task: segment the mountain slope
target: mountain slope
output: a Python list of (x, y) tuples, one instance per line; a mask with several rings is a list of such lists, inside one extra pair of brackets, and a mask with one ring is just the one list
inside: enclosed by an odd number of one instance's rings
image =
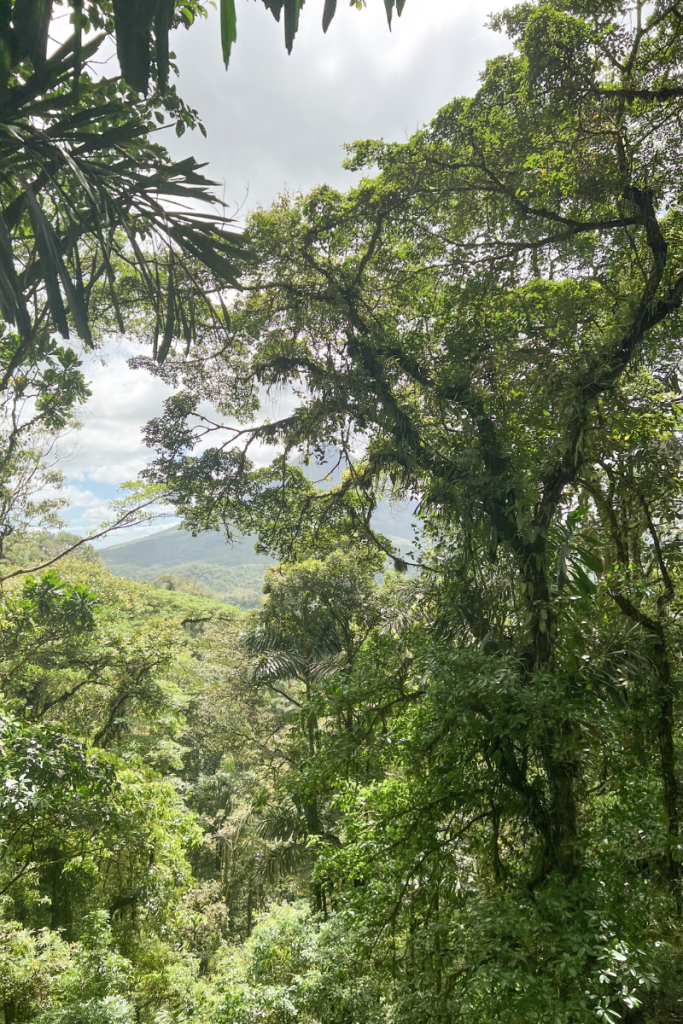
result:
[(274, 561), (266, 556), (257, 555), (253, 548), (254, 538), (244, 538), (233, 544), (227, 544), (224, 535), (210, 532), (194, 537), (188, 532), (174, 526), (148, 537), (101, 549), (98, 553), (112, 574), (140, 581), (153, 582), (166, 573), (197, 580), (227, 602), (242, 607), (254, 607), (259, 603), (265, 569)]
[[(198, 581), (210, 589), (223, 600), (243, 608), (259, 606), (265, 569), (275, 561), (254, 551), (255, 537), (245, 537), (227, 544), (223, 533), (205, 532), (196, 537), (174, 525), (151, 536), (99, 549), (100, 556), (109, 570), (116, 575), (139, 581), (153, 582), (168, 573)], [(379, 506), (373, 518), (373, 526), (403, 550), (413, 547), (412, 509), (396, 511), (383, 501)]]

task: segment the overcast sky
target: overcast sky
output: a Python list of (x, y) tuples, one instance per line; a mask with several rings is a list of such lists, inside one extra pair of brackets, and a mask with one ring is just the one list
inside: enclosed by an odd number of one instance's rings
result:
[[(367, 137), (403, 141), (455, 95), (473, 93), (486, 60), (508, 48), (506, 39), (484, 27), (489, 13), (505, 4), (499, 0), (407, 0), (402, 17), (388, 29), (382, 0), (369, 0), (361, 12), (340, 0), (337, 15), (325, 36), (320, 25), (323, 0), (307, 0), (291, 57), (284, 48), (283, 29), (258, 0), (237, 0), (238, 36), (228, 72), (222, 69), (218, 17), (174, 33), (170, 42), (177, 55), (180, 72), (178, 87), (185, 100), (199, 111), (207, 131), (206, 140), (196, 131), (176, 140), (169, 130), (165, 143), (179, 160), (191, 154), (208, 165), (205, 173), (220, 184), (221, 194), (239, 216), (252, 206), (270, 204), (284, 187), (305, 190), (324, 181), (338, 188), (349, 187), (354, 177), (341, 168), (342, 144)], [(141, 441), (140, 427), (159, 410), (168, 389), (141, 371), (131, 371), (125, 362), (135, 346), (129, 340), (88, 358), (85, 368), (94, 394), (83, 414), (83, 428), (63, 445), (72, 453), (63, 466), (69, 479), (70, 527), (81, 534), (107, 518), (107, 503), (121, 482), (136, 476), (149, 457)], [(111, 538), (113, 543), (132, 538), (133, 532)]]

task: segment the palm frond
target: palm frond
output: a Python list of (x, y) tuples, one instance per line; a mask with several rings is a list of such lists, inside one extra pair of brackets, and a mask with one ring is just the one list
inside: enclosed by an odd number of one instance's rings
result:
[[(47, 318), (65, 339), (74, 331), (86, 345), (92, 344), (92, 312), (102, 313), (102, 294), (105, 289), (114, 308), (115, 329), (126, 330), (126, 311), (117, 297), (122, 281), (135, 313), (146, 307), (148, 321), (164, 317), (166, 342), (156, 353), (161, 362), (176, 341), (186, 347), (207, 330), (226, 332), (220, 291), (237, 285), (240, 269), (248, 255), (245, 240), (214, 195), (213, 184), (192, 157), (175, 163), (154, 139), (153, 104), (132, 100), (113, 80), (82, 78), (78, 93), (67, 87), (81, 43), (76, 32), (53, 57), (19, 77), (0, 100), (0, 314), (28, 342)], [(80, 47), (81, 62), (97, 50), (104, 35)]]

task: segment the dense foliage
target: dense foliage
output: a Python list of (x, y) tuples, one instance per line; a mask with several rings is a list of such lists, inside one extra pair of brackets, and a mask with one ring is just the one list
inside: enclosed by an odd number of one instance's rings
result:
[[(648, 4), (522, 4), (497, 18), (514, 49), (488, 65), (475, 97), (455, 100), (405, 145), (360, 142), (349, 149), (349, 166), (373, 172), (345, 195), (324, 187), (253, 214), (249, 227), (252, 263), (242, 268), (241, 293), (231, 300), (217, 276), (202, 327), (178, 341), (173, 298), (170, 329), (148, 363), (177, 389), (146, 434), (156, 456), (147, 478), (174, 501), (189, 528), (258, 532), (260, 548), (281, 561), (267, 572), (263, 606), (244, 614), (200, 594), (115, 580), (92, 555), (5, 579), (0, 610), (0, 840), (0, 983), (6, 1024), (198, 1020), (204, 1024), (412, 1024), (423, 1021), (578, 1024), (621, 1020), (671, 1024), (681, 1019), (683, 870), (681, 746), (681, 317), (681, 13), (674, 2)], [(53, 346), (27, 382), (39, 413), (7, 449), (5, 558), (19, 562), (60, 545), (29, 528), (54, 523), (58, 507), (36, 500), (42, 436), (63, 423), (85, 388), (69, 350)], [(410, 553), (372, 529), (380, 496), (417, 503), (420, 533)], [(113, 276), (106, 292), (92, 291), (102, 325), (113, 317), (107, 295), (124, 296), (134, 323), (150, 308), (151, 296)], [(258, 387), (286, 389), (295, 400), (292, 414), (254, 426)], [(277, 458), (264, 470), (248, 461), (254, 440), (273, 444)], [(168, 249), (157, 287), (175, 290)]]
[[(279, 421), (239, 428), (195, 416), (207, 388), (195, 363), (174, 370), (186, 383), (146, 432), (158, 456), (149, 476), (166, 486), (190, 527), (258, 530), (263, 548), (292, 561), (333, 555), (334, 547), (392, 553), (388, 539), (373, 536), (370, 516), (382, 490), (418, 500), (423, 531), (417, 575), (381, 589), (379, 620), (367, 631), (348, 613), (364, 640), (335, 670), (308, 665), (302, 622), (252, 648), (296, 687), (301, 740), (289, 757), (300, 780), (291, 795), (307, 814), (308, 847), (316, 852), (315, 874), (355, 952), (355, 979), (380, 978), (381, 1000), (372, 1011), (396, 1020), (435, 1019), (579, 1021), (623, 1015), (658, 1020), (679, 1012), (682, 879), (680, 743), (680, 308), (683, 297), (680, 208), (680, 12), (675, 4), (625, 5), (521, 4), (495, 20), (513, 41), (513, 53), (490, 62), (475, 97), (455, 100), (405, 145), (363, 142), (349, 148), (349, 166), (375, 172), (344, 195), (325, 187), (254, 214), (249, 227), (257, 261), (232, 312), (233, 344), (261, 385), (291, 389), (299, 406)], [(346, 467), (334, 485), (318, 491), (293, 456), (304, 462)], [(283, 449), (268, 470), (253, 469), (247, 450), (257, 437)], [(244, 379), (234, 373), (235, 400)]]
[[(245, 253), (244, 243), (192, 157), (174, 163), (155, 137), (160, 125), (174, 125), (177, 133), (201, 125), (197, 112), (186, 106), (169, 80), (174, 55), (169, 49), (169, 31), (207, 16), (207, 6), (198, 0), (177, 4), (172, 0), (70, 0), (53, 8), (53, 0), (8, 0), (0, 14), (0, 196), (0, 310), (4, 323), (1, 394), (20, 369), (51, 355), (50, 328), (67, 340), (73, 331), (88, 347), (106, 325), (124, 332), (130, 305), (145, 307), (146, 319), (151, 315), (154, 355), (162, 363), (173, 341), (182, 338), (188, 345), (207, 333), (223, 334), (227, 315), (220, 291), (234, 282)], [(266, 0), (265, 5), (278, 20), (284, 10), (285, 40), (290, 51), (303, 0)], [(220, 0), (225, 65), (236, 36), (235, 0)], [(114, 75), (103, 76), (99, 64), (114, 41), (120, 65)], [(395, 6), (400, 14), (406, 0), (385, 0), (389, 22)], [(335, 14), (336, 0), (327, 0), (324, 15), (325, 28)], [(72, 31), (65, 40), (62, 24), (67, 19)]]

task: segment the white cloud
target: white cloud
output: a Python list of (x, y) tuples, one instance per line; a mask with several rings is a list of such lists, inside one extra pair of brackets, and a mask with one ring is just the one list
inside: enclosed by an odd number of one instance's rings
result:
[[(111, 521), (113, 517), (109, 502), (111, 494), (96, 494), (93, 490), (76, 486), (68, 483), (61, 493), (69, 502), (68, 511), (66, 515), (68, 529), (72, 532), (82, 535), (98, 531), (103, 523)], [(104, 547), (139, 538), (169, 527), (178, 521), (167, 506), (158, 510), (160, 517), (151, 521), (147, 520), (139, 524), (116, 529), (97, 542), (97, 547)]]
[(473, 92), (486, 59), (509, 48), (505, 39), (483, 27), (489, 11), (505, 6), (502, 0), (461, 4), (451, 0), (407, 0), (401, 19), (395, 17), (389, 33), (382, 0), (369, 0), (367, 9), (358, 12), (342, 2), (326, 37), (320, 27), (322, 4), (305, 6), (291, 57), (285, 52), (282, 23), (278, 24), (260, 3), (238, 3), (238, 36), (227, 73), (222, 71), (217, 16), (213, 12), (207, 22), (176, 32), (170, 41), (178, 57), (181, 94), (200, 112), (209, 133), (206, 141), (197, 134), (180, 140), (164, 139), (178, 159), (190, 152), (209, 163), (206, 173), (225, 184), (225, 200), (240, 204), (248, 194), (247, 206), (269, 203), (285, 185), (305, 189), (324, 182), (343, 189), (352, 183), (352, 176), (340, 168), (342, 143), (369, 137), (403, 141), (456, 94)]
[(140, 351), (129, 344), (118, 343), (106, 346), (98, 353), (86, 359), (84, 365), (85, 375), (91, 386), (92, 395), (81, 415), (82, 429), (73, 436), (75, 450), (68, 461), (68, 476), (75, 480), (117, 485), (136, 476), (149, 460), (150, 454), (142, 441), (141, 428), (147, 420), (161, 412), (163, 400), (172, 390), (157, 378), (142, 370), (131, 370), (127, 362), (128, 357)]
[(81, 533), (88, 532), (108, 518), (108, 510), (107, 503), (91, 491), (78, 488), (73, 485), (68, 485), (61, 493), (69, 502), (69, 527), (76, 532)]

